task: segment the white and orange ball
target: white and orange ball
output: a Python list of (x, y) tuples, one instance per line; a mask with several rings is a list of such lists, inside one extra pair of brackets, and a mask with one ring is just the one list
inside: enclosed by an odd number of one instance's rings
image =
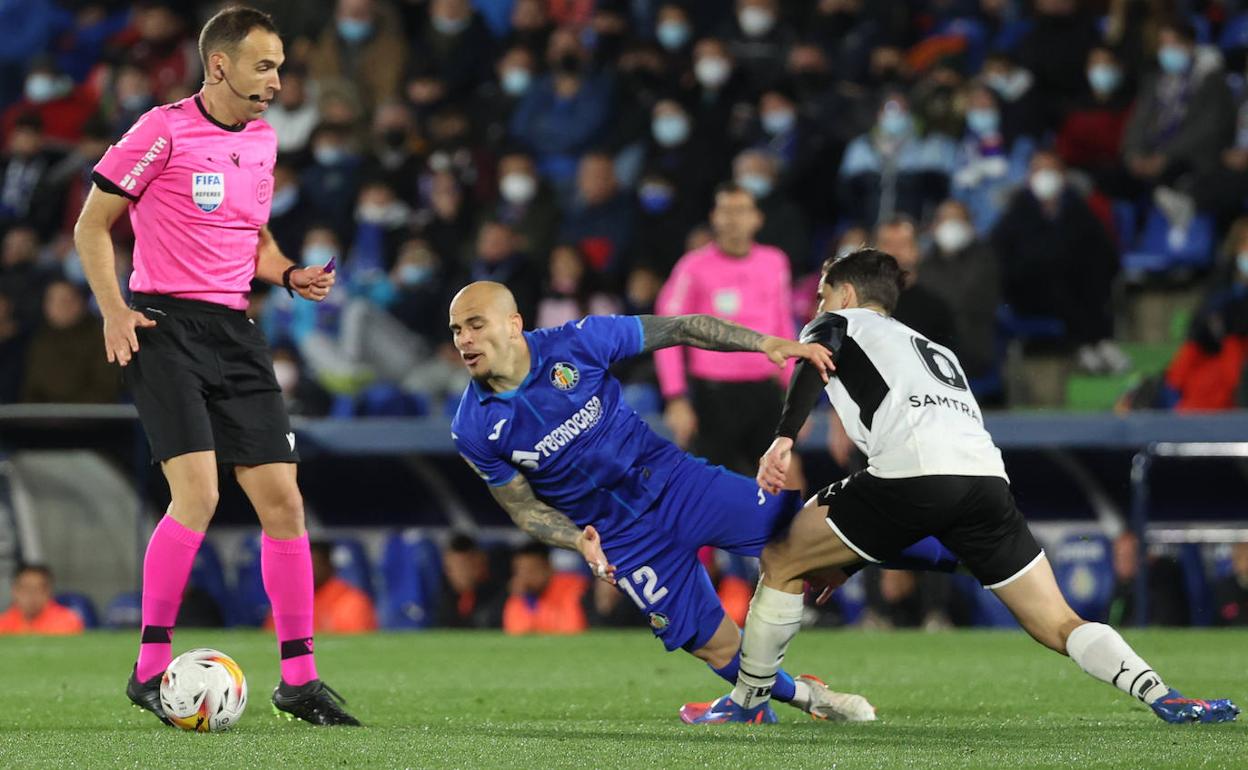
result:
[(184, 730), (200, 732), (220, 732), (236, 725), (245, 710), (247, 699), (247, 685), (242, 670), (232, 658), (217, 650), (202, 648), (189, 651), (175, 658), (166, 669), (160, 684), (160, 699), (166, 715), (174, 725)]

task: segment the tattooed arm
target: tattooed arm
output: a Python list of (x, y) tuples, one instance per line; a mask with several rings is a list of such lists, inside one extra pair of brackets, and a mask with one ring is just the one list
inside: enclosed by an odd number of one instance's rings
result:
[(642, 353), (678, 345), (687, 345), (707, 350), (726, 351), (747, 351), (762, 352), (762, 345), (767, 336), (741, 325), (704, 314), (668, 316), (640, 315), (644, 339)]
[(548, 545), (580, 552), (597, 576), (614, 583), (614, 565), (610, 565), (601, 546), (600, 539), (594, 527), (590, 526), (580, 529), (564, 514), (538, 499), (523, 474), (516, 474), (509, 482), (500, 486), (490, 486), (489, 490), (494, 498), (520, 529), (535, 539)]
[(678, 345), (686, 345), (712, 351), (740, 351), (765, 353), (778, 367), (783, 367), (788, 358), (803, 358), (814, 364), (825, 380), (835, 370), (830, 353), (821, 345), (807, 344), (763, 334), (735, 323), (704, 314), (664, 316), (645, 315), (639, 316), (642, 325), (643, 341), (641, 353)]

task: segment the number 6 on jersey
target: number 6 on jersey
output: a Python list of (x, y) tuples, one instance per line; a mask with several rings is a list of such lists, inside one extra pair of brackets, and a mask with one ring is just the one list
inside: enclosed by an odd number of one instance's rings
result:
[[(650, 566), (644, 566), (631, 573), (628, 580), (620, 581), (619, 585), (629, 596), (639, 608), (644, 611), (665, 597), (668, 593), (668, 589), (658, 585), (658, 576)], [(632, 584), (643, 587), (640, 597)]]

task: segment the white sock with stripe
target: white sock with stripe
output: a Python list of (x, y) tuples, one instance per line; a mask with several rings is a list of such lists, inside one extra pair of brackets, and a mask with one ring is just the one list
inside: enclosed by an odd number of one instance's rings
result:
[(1108, 625), (1097, 623), (1086, 623), (1076, 628), (1069, 636), (1066, 644), (1068, 655), (1083, 671), (1100, 680), (1110, 684), (1150, 705), (1168, 692), (1168, 688), (1157, 673), (1128, 645), (1118, 632)]
[(740, 667), (736, 685), (731, 696), (733, 701), (746, 708), (754, 708), (767, 702), (788, 645), (799, 630), (803, 612), (803, 595), (786, 593), (760, 584), (752, 600), (742, 639)]

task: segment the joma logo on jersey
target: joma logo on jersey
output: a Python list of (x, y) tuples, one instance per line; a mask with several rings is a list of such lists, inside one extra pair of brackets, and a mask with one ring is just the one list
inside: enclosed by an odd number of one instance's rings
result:
[(543, 459), (547, 457), (569, 443), (580, 434), (592, 428), (602, 418), (602, 406), (599, 396), (594, 396), (579, 410), (555, 428), (534, 445), (533, 452), (539, 453)]
[(123, 190), (128, 192), (133, 190), (137, 183), (137, 178), (141, 176), (145, 170), (162, 152), (168, 143), (166, 137), (158, 137), (146, 153), (136, 163), (129, 173), (124, 176), (117, 185)]
[(223, 203), (225, 191), (224, 175), (220, 173), (208, 173), (198, 172), (193, 174), (192, 197), (196, 205), (203, 211), (207, 213), (214, 211)]

